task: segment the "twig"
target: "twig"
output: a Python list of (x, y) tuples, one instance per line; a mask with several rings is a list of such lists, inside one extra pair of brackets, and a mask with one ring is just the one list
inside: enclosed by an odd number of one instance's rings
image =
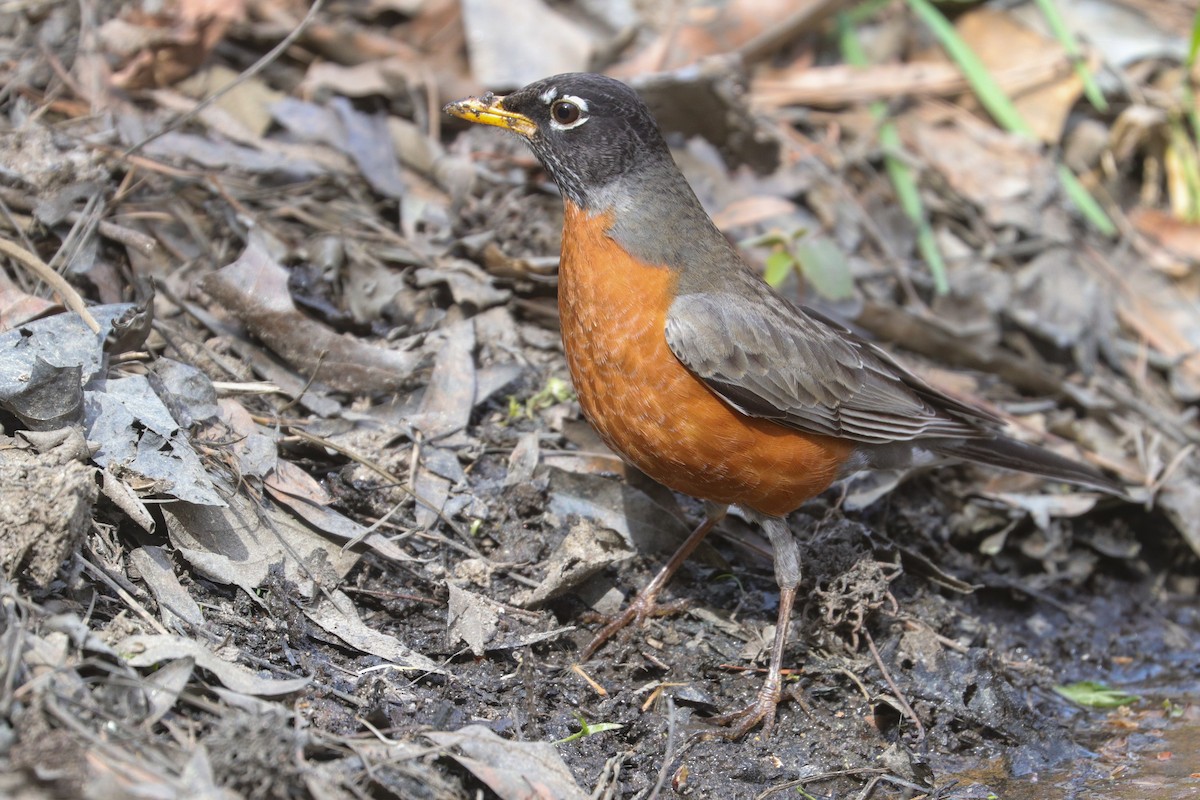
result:
[(0, 252), (25, 266), (62, 298), (65, 305), (77, 314), (94, 333), (99, 334), (102, 328), (88, 310), (81, 296), (65, 279), (34, 254), (5, 239), (0, 239)]
[(796, 787), (802, 787), (807, 784), (825, 781), (835, 778), (862, 775), (871, 775), (876, 776), (886, 774), (886, 769), (875, 767), (863, 767), (819, 773), (771, 787), (756, 796), (754, 800), (764, 800), (771, 795)]
[(367, 538), (373, 534), (387, 522), (396, 512), (400, 510), (405, 501), (400, 500), (388, 511), (381, 517), (355, 537), (347, 541), (341, 548), (342, 552), (346, 552), (361, 543)]
[(864, 628), (862, 632), (871, 653), (885, 680), (891, 689), (898, 702), (907, 715), (911, 718), (917, 728), (918, 736), (918, 741), (923, 741), (926, 734), (922, 723), (893, 679), (883, 662), (869, 630)]
[(126, 158), (136, 153), (150, 143), (185, 124), (235, 88), (258, 74), (282, 55), (300, 36), (314, 20), (324, 4), (324, 0), (315, 0), (308, 12), (298, 25), (273, 48), (228, 84), (201, 101), (192, 109), (176, 118), (161, 129), (127, 149), (123, 154)]
[(110, 577), (104, 569), (93, 563), (82, 555), (78, 555), (79, 562), (85, 570), (102, 583), (108, 586), (131, 610), (151, 627), (160, 634), (168, 635), (171, 633), (131, 595), (114, 580)]
[(665, 695), (667, 704), (668, 735), (663, 757), (663, 761), (659, 771), (656, 783), (648, 796), (646, 800), (656, 800), (666, 781), (669, 770), (674, 758), (674, 752), (676, 740), (676, 711), (674, 701), (670, 694)]
[(839, 667), (838, 670), (850, 678), (856, 685), (862, 694), (869, 705), (872, 701), (871, 695), (862, 682), (852, 671), (844, 667)]
[(880, 782), (887, 782), (902, 788), (920, 793), (912, 796), (912, 800), (922, 800), (929, 797), (928, 788), (911, 782), (890, 774), (880, 774), (874, 776), (863, 789), (855, 800), (868, 800)]
[(622, 764), (633, 755), (633, 751), (621, 751), (607, 760), (594, 788), (590, 796), (590, 800), (613, 800), (618, 786)]
[(451, 520), (435, 505), (407, 486), (396, 476), (379, 464), (354, 450), (342, 446), (328, 439), (310, 433), (295, 424), (286, 423), (282, 426), (287, 429), (289, 433), (317, 446), (330, 449), (358, 463), (382, 476), (390, 483), (408, 494), (417, 502), (434, 512), (438, 519), (462, 538), (468, 545), (463, 545), (443, 536), (442, 541), (471, 556), (482, 557), (481, 553), (474, 547), (470, 536)]

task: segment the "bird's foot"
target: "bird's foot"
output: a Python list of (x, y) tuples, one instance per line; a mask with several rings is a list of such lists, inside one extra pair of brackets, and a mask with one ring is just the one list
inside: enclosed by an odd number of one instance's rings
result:
[(708, 739), (720, 737), (732, 740), (737, 740), (742, 738), (757, 726), (761, 725), (763, 738), (769, 737), (774, 725), (778, 706), (782, 697), (782, 683), (780, 675), (768, 675), (753, 702), (740, 710), (706, 719), (707, 724), (725, 726), (725, 730), (701, 732), (701, 738)]
[(649, 617), (677, 613), (687, 606), (684, 602), (657, 604), (657, 596), (665, 587), (673, 575), (703, 540), (710, 530), (725, 516), (727, 506), (707, 504), (706, 517), (692, 532), (650, 582), (639, 593), (623, 613), (605, 625), (582, 651), (582, 659), (587, 660), (611, 637), (633, 623), (640, 624)]
[(657, 603), (657, 592), (652, 593), (642, 590), (620, 615), (610, 619), (595, 635), (581, 653), (581, 659), (587, 660), (614, 635), (631, 625), (640, 626), (647, 618), (677, 614), (686, 609), (691, 604), (686, 600), (682, 600), (665, 603)]

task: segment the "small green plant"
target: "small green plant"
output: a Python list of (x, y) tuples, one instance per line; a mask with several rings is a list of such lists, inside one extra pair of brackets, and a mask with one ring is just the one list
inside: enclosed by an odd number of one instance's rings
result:
[(1164, 699), (1162, 704), (1165, 713), (1168, 719), (1177, 719), (1183, 716), (1186, 710), (1185, 706), (1175, 703), (1168, 699)]
[(619, 729), (625, 726), (618, 723), (598, 723), (592, 724), (587, 721), (581, 713), (576, 713), (576, 717), (580, 725), (580, 730), (562, 739), (556, 741), (554, 744), (564, 744), (606, 731)]
[(844, 254), (827, 238), (808, 235), (807, 230), (800, 228), (790, 234), (774, 231), (748, 240), (742, 243), (749, 246), (770, 247), (773, 251), (766, 257), (764, 277), (769, 284), (777, 287), (791, 271), (796, 271), (804, 277), (817, 293), (829, 300), (843, 300), (853, 296), (853, 280)]
[(1140, 697), (1107, 686), (1103, 683), (1092, 681), (1081, 681), (1075, 683), (1054, 687), (1054, 691), (1068, 700), (1081, 706), (1097, 708), (1114, 708), (1136, 702)]
[(510, 423), (523, 416), (532, 419), (536, 413), (555, 404), (569, 401), (574, 395), (569, 384), (565, 380), (555, 377), (550, 377), (543, 388), (522, 402), (514, 395), (508, 396), (508, 410), (506, 422)]

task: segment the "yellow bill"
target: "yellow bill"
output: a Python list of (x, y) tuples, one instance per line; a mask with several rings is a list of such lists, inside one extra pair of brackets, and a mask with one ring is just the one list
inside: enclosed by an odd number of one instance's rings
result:
[(502, 128), (512, 131), (526, 138), (531, 138), (537, 130), (536, 123), (527, 116), (506, 109), (501, 105), (504, 99), (489, 92), (481, 98), (469, 98), (447, 104), (443, 109), (445, 113), (470, 122)]

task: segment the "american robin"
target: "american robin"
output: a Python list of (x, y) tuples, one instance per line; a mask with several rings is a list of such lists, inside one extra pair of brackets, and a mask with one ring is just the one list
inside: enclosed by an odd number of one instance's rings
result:
[(1094, 469), (1002, 435), (1002, 419), (932, 388), (877, 347), (820, 313), (788, 303), (748, 268), (708, 216), (675, 163), (653, 117), (631, 87), (597, 74), (564, 74), (540, 80), (502, 98), (491, 94), (448, 104), (444, 111), (463, 120), (502, 128), (525, 139), (561, 191), (565, 207), (558, 293), (564, 351), (582, 410), (605, 442), (627, 461), (666, 486), (709, 502), (706, 518), (621, 616), (603, 628), (584, 650), (584, 659), (623, 626), (652, 614), (658, 592), (732, 504), (762, 525), (772, 546), (781, 602), (767, 677), (753, 704), (713, 721), (729, 726), (727, 736), (738, 738), (760, 723), (769, 734), (781, 694), (781, 667), (789, 621), (800, 577), (800, 552), (784, 517), (842, 477), (866, 468), (892, 468), (940, 457), (953, 457), (1030, 473), (1119, 494), (1120, 486)]

